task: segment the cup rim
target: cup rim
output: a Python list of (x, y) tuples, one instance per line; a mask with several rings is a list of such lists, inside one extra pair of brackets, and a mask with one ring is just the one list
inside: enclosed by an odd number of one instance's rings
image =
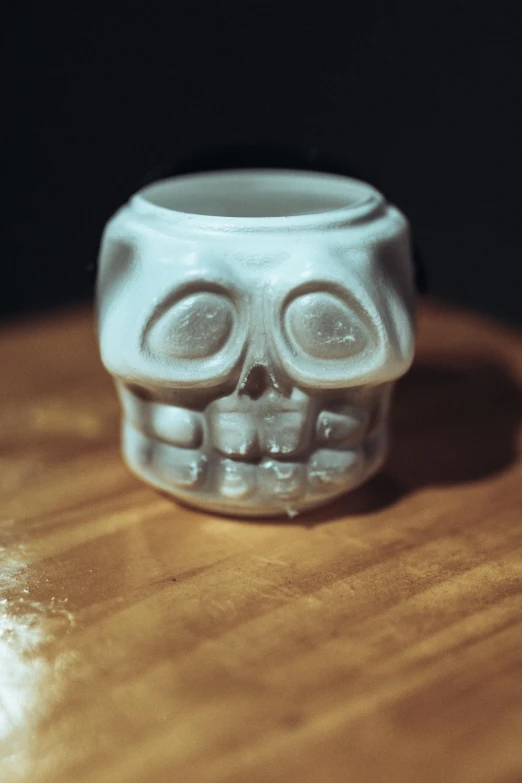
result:
[[(199, 172), (157, 180), (141, 189), (130, 199), (131, 206), (138, 212), (181, 227), (201, 228), (214, 231), (299, 230), (310, 228), (324, 228), (356, 224), (375, 216), (385, 206), (385, 200), (381, 193), (366, 182), (339, 174), (293, 169), (248, 168)], [(315, 200), (317, 208), (309, 211), (301, 209), (287, 214), (237, 214), (212, 214), (206, 209), (198, 212), (194, 208), (198, 197), (220, 203), (227, 198), (229, 205), (237, 203), (244, 211), (247, 199), (251, 199), (251, 209), (260, 209), (272, 199), (281, 199), (289, 205), (294, 195), (298, 204), (300, 199)], [(184, 201), (192, 209), (180, 209)]]

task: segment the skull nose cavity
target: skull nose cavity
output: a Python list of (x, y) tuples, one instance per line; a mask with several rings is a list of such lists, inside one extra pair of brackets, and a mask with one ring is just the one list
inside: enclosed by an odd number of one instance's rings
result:
[(263, 365), (257, 364), (250, 368), (246, 376), (240, 385), (239, 394), (245, 395), (256, 401), (266, 390), (270, 386), (270, 381), (268, 373), (266, 369)]

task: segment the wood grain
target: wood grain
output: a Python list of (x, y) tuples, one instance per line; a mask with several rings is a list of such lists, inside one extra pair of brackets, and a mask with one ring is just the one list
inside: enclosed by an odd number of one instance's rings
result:
[(514, 783), (522, 780), (522, 469), (520, 454), (522, 339), (515, 331), (470, 314), (426, 303), (420, 315), (418, 360), (397, 391), (394, 412), (394, 447), (385, 471), (361, 490), (316, 514), (275, 522), (234, 521), (181, 508), (131, 477), (118, 456), (118, 406), (110, 381), (99, 364), (90, 313), (80, 310), (4, 326), (0, 334), (0, 626), (0, 781), (32, 783), (153, 783), (398, 782)]

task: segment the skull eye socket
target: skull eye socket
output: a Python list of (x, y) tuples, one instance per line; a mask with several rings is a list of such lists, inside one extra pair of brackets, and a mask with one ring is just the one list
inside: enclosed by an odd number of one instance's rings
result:
[(224, 296), (210, 292), (201, 292), (189, 295), (174, 304), (160, 316), (150, 329), (146, 342), (149, 350), (156, 356), (187, 360), (207, 358), (217, 353), (224, 347), (230, 336), (234, 322), (234, 309), (232, 303)]
[(359, 315), (341, 299), (329, 292), (316, 292), (303, 295), (293, 300), (287, 308), (285, 318), (285, 328), (290, 341), (309, 356), (320, 359), (342, 360), (360, 353), (367, 345), (367, 333)]

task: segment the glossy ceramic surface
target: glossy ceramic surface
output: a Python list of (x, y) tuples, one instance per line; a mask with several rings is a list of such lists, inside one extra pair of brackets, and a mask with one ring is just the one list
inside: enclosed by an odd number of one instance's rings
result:
[(154, 485), (193, 505), (227, 514), (254, 515), (296, 514), (356, 487), (380, 467), (386, 455), (388, 411), (393, 382), (407, 370), (413, 358), (413, 274), (407, 222), (401, 213), (368, 184), (338, 176), (300, 172), (250, 170), (187, 176), (159, 182), (138, 193), (108, 224), (102, 244), (98, 290), (99, 330), (102, 361), (115, 378), (123, 409), (123, 453), (133, 471)]

